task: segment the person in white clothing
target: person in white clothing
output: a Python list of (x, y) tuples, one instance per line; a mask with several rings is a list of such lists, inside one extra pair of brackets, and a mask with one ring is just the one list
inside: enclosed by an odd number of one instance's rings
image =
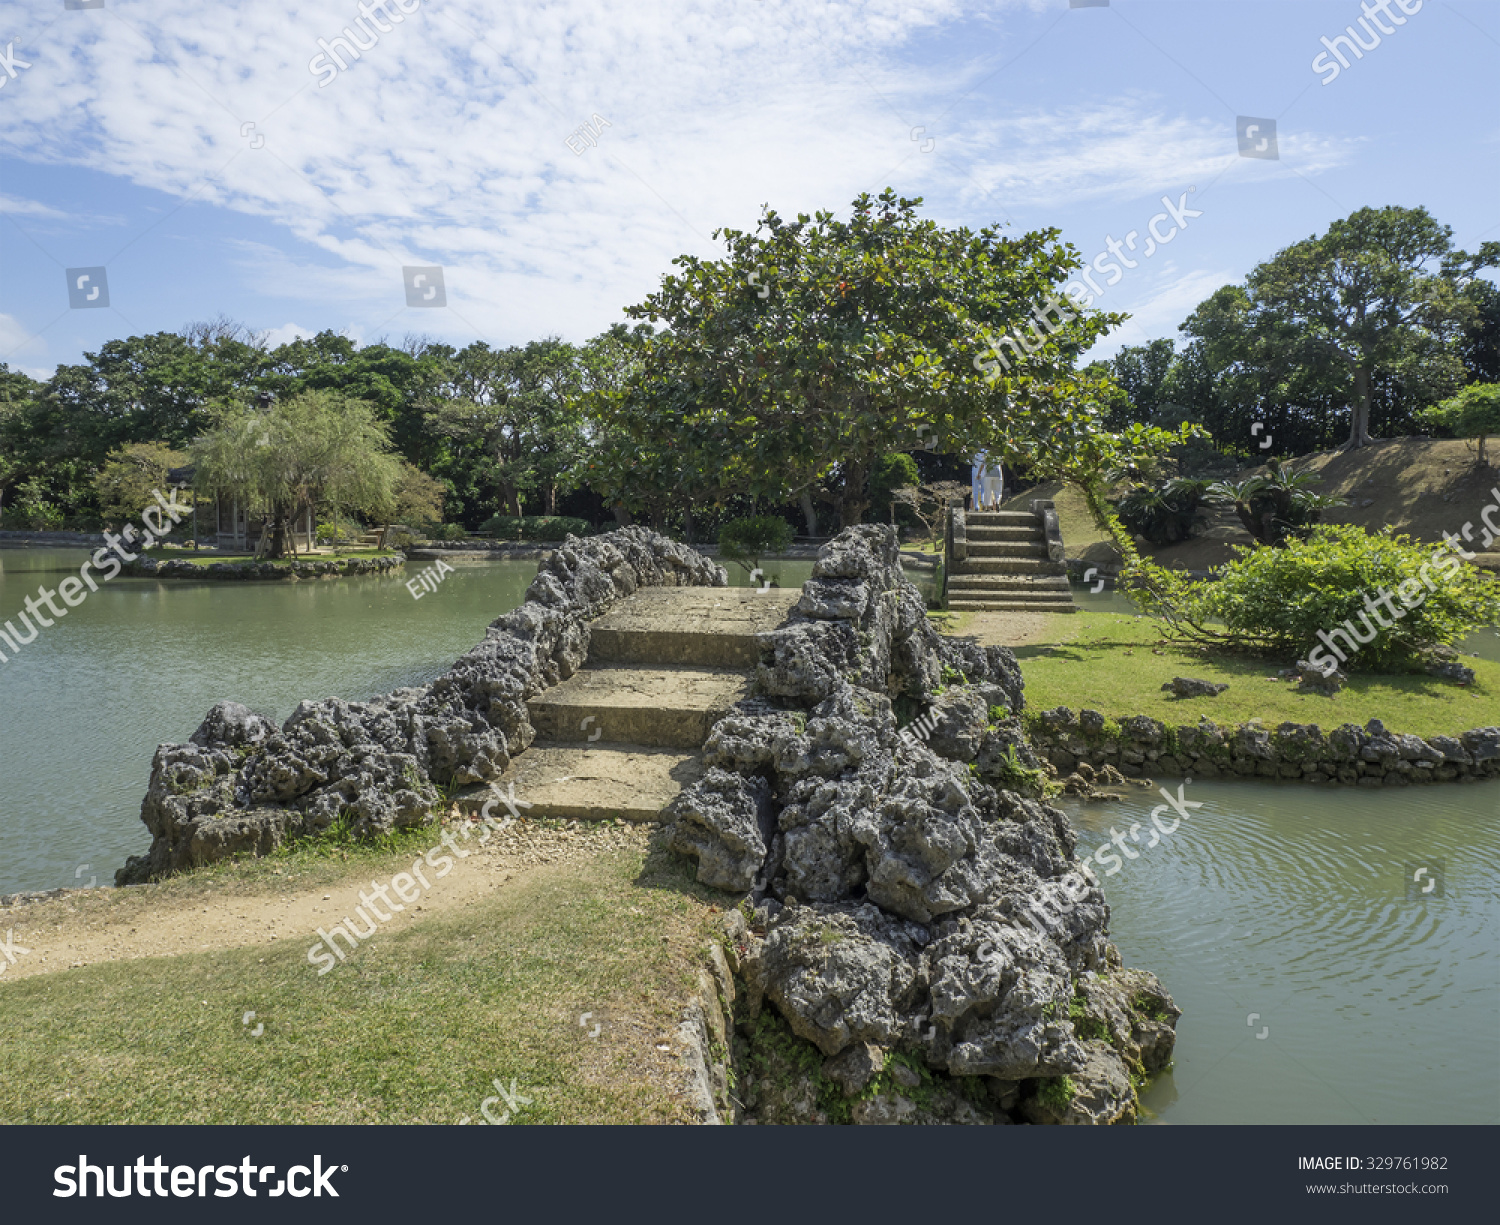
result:
[(1003, 476), (1000, 466), (989, 464), (987, 452), (980, 451), (975, 457), (971, 471), (971, 508), (976, 511), (998, 509), (1003, 496)]

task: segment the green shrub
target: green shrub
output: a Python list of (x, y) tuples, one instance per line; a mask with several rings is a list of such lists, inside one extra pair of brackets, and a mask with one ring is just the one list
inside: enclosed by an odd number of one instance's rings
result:
[(896, 491), (920, 486), (920, 475), (915, 460), (909, 455), (900, 452), (884, 455), (872, 467), (868, 480), (868, 487), (872, 508), (883, 514), (889, 513)]
[(431, 531), (431, 539), (439, 541), (456, 541), (466, 539), (471, 534), (461, 524), (451, 523), (439, 525)]
[(507, 540), (562, 541), (569, 535), (588, 536), (594, 529), (587, 521), (580, 518), (561, 516), (513, 516), (495, 515), (481, 524), (477, 534), (484, 538)]
[[(1335, 638), (1351, 665), (1385, 671), (1405, 665), (1426, 648), (1459, 640), (1475, 630), (1500, 623), (1500, 585), (1458, 559), (1445, 546), (1421, 545), (1404, 535), (1372, 534), (1352, 525), (1315, 527), (1307, 540), (1290, 540), (1280, 549), (1255, 549), (1222, 568), (1218, 582), (1198, 586), (1199, 613), (1222, 619), (1233, 640), (1278, 651), (1304, 653), (1319, 665), (1318, 651), (1330, 657), (1319, 630)], [(1357, 633), (1349, 636), (1344, 623), (1351, 622)], [(1367, 644), (1356, 641), (1374, 632)], [(1367, 600), (1380, 614), (1368, 612)], [(1353, 651), (1344, 636), (1353, 638)]]
[(1177, 479), (1155, 486), (1137, 485), (1119, 499), (1115, 507), (1120, 520), (1133, 533), (1141, 536), (1154, 545), (1165, 545), (1188, 540), (1197, 534), (1200, 524), (1198, 513), (1209, 485), (1206, 480)]
[(778, 515), (759, 515), (732, 520), (721, 528), (718, 540), (720, 552), (724, 558), (744, 565), (749, 564), (758, 567), (762, 556), (786, 552), (791, 544), (793, 533), (789, 524)]

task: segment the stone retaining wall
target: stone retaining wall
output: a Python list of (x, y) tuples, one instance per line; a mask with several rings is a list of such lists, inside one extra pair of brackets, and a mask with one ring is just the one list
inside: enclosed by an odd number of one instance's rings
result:
[(1348, 723), (1324, 732), (1318, 725), (1285, 722), (1272, 729), (1255, 722), (1221, 727), (1207, 719), (1173, 727), (1141, 714), (1113, 722), (1097, 710), (1056, 707), (1028, 718), (1032, 747), (1062, 774), (1072, 773), (1081, 762), (1096, 767), (1111, 765), (1127, 777), (1186, 776), (1196, 779), (1265, 778), (1374, 787), (1500, 778), (1500, 727), (1487, 727), (1449, 736), (1420, 737), (1388, 731), (1379, 719), (1362, 727)]
[(202, 564), (173, 558), (165, 561), (144, 557), (123, 566), (123, 573), (133, 576), (178, 579), (249, 580), (300, 580), (391, 573), (405, 565), (405, 556), (398, 555), (390, 557), (352, 558), (300, 561), (284, 564), (251, 560)]

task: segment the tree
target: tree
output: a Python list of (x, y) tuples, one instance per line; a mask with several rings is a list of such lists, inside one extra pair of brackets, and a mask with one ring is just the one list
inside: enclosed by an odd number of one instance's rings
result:
[(271, 526), (268, 554), (272, 559), (285, 556), (287, 525), (301, 510), (325, 501), (336, 507), (384, 516), (392, 510), (399, 471), (397, 458), (389, 452), (389, 432), (369, 404), (328, 391), (305, 392), (261, 409), (238, 405), (223, 409), (214, 428), (191, 446), (196, 488), (214, 496), (234, 496), (247, 504), (268, 507)]
[(1474, 259), (1452, 249), (1451, 229), (1438, 223), (1423, 208), (1364, 208), (1332, 224), (1326, 233), (1293, 244), (1253, 270), (1247, 279), (1242, 354), (1262, 370), (1273, 369), (1270, 352), (1314, 370), (1324, 360), (1340, 372), (1341, 397), (1351, 416), (1346, 450), (1362, 447), (1373, 441), (1369, 426), (1380, 374), (1402, 371), (1408, 381), (1421, 380), (1435, 399), (1462, 382), (1462, 365), (1449, 345), (1475, 313), (1474, 303), (1459, 291), (1457, 271)]
[(398, 464), (398, 471), (393, 492), (392, 514), (396, 522), (411, 525), (430, 525), (442, 523), (446, 489), (445, 485), (402, 459)]
[(605, 413), (614, 431), (636, 443), (633, 476), (656, 483), (653, 493), (664, 499), (745, 495), (779, 502), (826, 477), (836, 480), (843, 524), (859, 523), (868, 504), (867, 474), (879, 455), (936, 444), (954, 451), (988, 450), (1014, 464), (1038, 459), (1065, 434), (1086, 382), (1074, 371), (1075, 359), (1124, 316), (1072, 309), (1061, 288), (1080, 261), (1053, 229), (1003, 239), (996, 229), (946, 229), (917, 215), (920, 199), (899, 199), (889, 189), (877, 198), (859, 195), (847, 223), (824, 211), (788, 222), (767, 208), (754, 232), (716, 230), (729, 251), (720, 261), (681, 256), (657, 292), (625, 313), (666, 326), (644, 344), (638, 376), (612, 397)]
[(496, 489), (506, 513), (519, 518), (525, 495), (539, 493), (544, 514), (555, 514), (558, 489), (569, 482), (584, 446), (581, 406), (583, 383), (575, 348), (559, 339), (550, 338), (498, 351), (478, 342), (455, 354), (428, 402), (426, 419), (431, 430), (484, 456), (484, 473)]
[(168, 483), (170, 470), (188, 465), (189, 456), (159, 443), (131, 443), (112, 453), (95, 478), (94, 485), (99, 506), (107, 523), (113, 527), (136, 520), (144, 508), (153, 504), (153, 491), (165, 488)]
[(1475, 383), (1464, 388), (1456, 395), (1427, 411), (1422, 417), (1424, 424), (1441, 429), (1457, 437), (1477, 439), (1476, 467), (1487, 467), (1486, 441), (1488, 436), (1500, 433), (1500, 383)]

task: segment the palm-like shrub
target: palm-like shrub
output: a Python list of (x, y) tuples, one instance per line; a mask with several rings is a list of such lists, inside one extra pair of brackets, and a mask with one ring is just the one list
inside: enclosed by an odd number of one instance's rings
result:
[(1197, 532), (1199, 525), (1198, 513), (1209, 487), (1209, 481), (1178, 478), (1156, 486), (1137, 485), (1117, 501), (1116, 509), (1121, 522), (1133, 533), (1141, 536), (1154, 545), (1167, 545), (1191, 539)]
[(1259, 545), (1280, 547), (1293, 538), (1306, 539), (1321, 518), (1324, 510), (1345, 505), (1344, 500), (1315, 493), (1312, 488), (1322, 477), (1312, 472), (1296, 473), (1288, 471), (1279, 459), (1271, 459), (1266, 474), (1251, 477), (1241, 482), (1219, 481), (1207, 488), (1206, 500), (1232, 503), (1239, 520)]

